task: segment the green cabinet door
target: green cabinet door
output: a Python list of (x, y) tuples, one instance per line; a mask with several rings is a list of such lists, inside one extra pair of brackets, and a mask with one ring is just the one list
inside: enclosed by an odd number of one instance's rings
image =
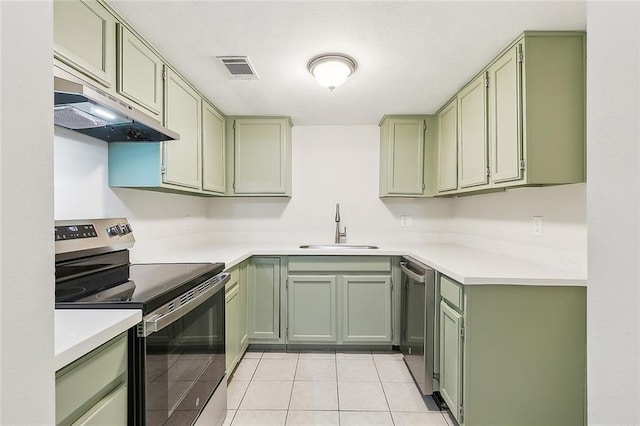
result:
[(341, 302), (342, 342), (348, 343), (371, 342), (390, 343), (392, 339), (391, 332), (391, 298), (391, 280), (389, 276), (381, 276), (343, 275), (342, 280), (342, 298)]
[(202, 105), (202, 118), (203, 122), (202, 131), (202, 184), (203, 190), (220, 194), (224, 194), (226, 187), (226, 171), (225, 164), (226, 160), (225, 153), (225, 121), (223, 116), (210, 104), (203, 100)]
[(280, 291), (281, 269), (281, 259), (277, 257), (253, 257), (248, 267), (247, 298), (247, 305), (248, 337), (253, 341), (280, 341)]
[(441, 300), (440, 307), (440, 381), (440, 393), (447, 404), (451, 412), (460, 425), (463, 423), (460, 409), (462, 404), (463, 352), (463, 317), (445, 302)]
[(456, 97), (437, 114), (436, 120), (438, 125), (437, 152), (437, 188), (438, 192), (443, 192), (456, 190), (458, 186), (458, 109), (458, 103)]
[(226, 367), (227, 374), (230, 374), (237, 363), (240, 355), (239, 336), (239, 326), (240, 302), (238, 281), (226, 283), (229, 289), (225, 294), (225, 345)]
[(114, 88), (116, 81), (116, 21), (114, 16), (95, 0), (55, 0), (53, 5), (54, 21), (54, 57), (60, 61), (91, 78), (106, 88)]
[(381, 123), (380, 178), (380, 196), (403, 195), (422, 196), (425, 191), (425, 136), (426, 126), (424, 117), (385, 117)]
[(458, 95), (458, 109), (459, 131), (458, 135), (459, 149), (459, 182), (460, 189), (488, 184), (487, 122), (486, 107), (486, 77), (483, 73), (465, 87)]
[(243, 354), (248, 346), (247, 319), (247, 262), (245, 262), (239, 266), (239, 315), (237, 331), (238, 329), (238, 337), (241, 354)]
[(331, 275), (290, 276), (287, 283), (288, 297), (288, 312), (287, 339), (291, 342), (330, 342), (335, 343), (337, 339), (336, 310), (336, 275)]
[(291, 127), (288, 119), (274, 118), (236, 118), (233, 125), (234, 132), (233, 191), (234, 195), (266, 195), (291, 196)]
[(521, 67), (518, 60), (521, 44), (516, 44), (488, 68), (488, 101), (489, 135), (491, 158), (491, 179), (495, 183), (522, 179), (521, 159), (523, 159), (521, 121), (522, 114), (521, 101)]
[(191, 86), (170, 68), (165, 66), (165, 125), (180, 134), (180, 140), (163, 142), (164, 166), (163, 182), (172, 184), (199, 189), (201, 184), (201, 98)]
[(120, 23), (117, 27), (118, 41), (118, 67), (117, 92), (145, 109), (160, 120), (162, 118), (163, 92), (162, 78), (163, 66), (162, 60), (141, 40)]

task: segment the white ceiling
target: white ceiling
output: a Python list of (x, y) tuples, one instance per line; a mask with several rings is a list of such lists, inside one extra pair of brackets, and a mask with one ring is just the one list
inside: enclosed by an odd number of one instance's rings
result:
[[(242, 1), (135, 1), (113, 0), (109, 3), (146, 38), (186, 77), (226, 115), (290, 115), (296, 125), (353, 125), (376, 124), (384, 114), (433, 113), (523, 30), (586, 29), (586, 2), (550, 1), (519, 2), (331, 1), (246, 2)], [(314, 56), (326, 52), (342, 52), (355, 58), (359, 67), (345, 84), (332, 92), (318, 84), (306, 70), (307, 61)], [(248, 56), (261, 79), (252, 81), (233, 80), (214, 57), (223, 55)]]

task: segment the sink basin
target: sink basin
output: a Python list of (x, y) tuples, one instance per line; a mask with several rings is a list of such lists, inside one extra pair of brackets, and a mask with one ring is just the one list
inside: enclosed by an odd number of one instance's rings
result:
[(325, 245), (301, 245), (300, 248), (307, 249), (378, 249), (378, 246), (370, 245), (364, 245), (342, 244), (327, 244)]

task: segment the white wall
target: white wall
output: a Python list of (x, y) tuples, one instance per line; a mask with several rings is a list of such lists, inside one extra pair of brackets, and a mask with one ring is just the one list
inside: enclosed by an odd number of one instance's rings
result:
[(51, 107), (53, 102), (52, 61), (52, 8), (50, 2), (14, 2), (0, 1), (0, 233), (2, 237), (0, 250), (0, 425), (50, 425), (55, 423), (54, 388), (54, 330), (53, 323), (54, 285), (52, 153), (53, 124)]
[[(437, 237), (437, 233), (447, 228), (451, 213), (451, 199), (379, 199), (378, 194), (379, 143), (379, 126), (294, 126), (292, 133), (292, 160), (293, 194), (291, 199), (268, 198), (230, 199), (214, 199), (210, 201), (209, 215), (214, 236), (218, 238), (246, 241), (250, 240), (285, 241), (297, 243), (333, 243), (335, 228), (335, 204), (340, 203), (342, 225), (347, 227), (348, 241), (352, 243), (411, 242), (423, 242)], [(409, 228), (400, 228), (400, 215), (413, 215), (413, 226)]]
[[(453, 204), (453, 215), (450, 227), (452, 235), (450, 239), (464, 244), (531, 260), (536, 260), (562, 268), (569, 268), (586, 274), (587, 262), (586, 188), (585, 184), (510, 189), (504, 192), (493, 193), (456, 198)], [(541, 216), (543, 221), (542, 236), (533, 235), (532, 216)]]
[(55, 126), (54, 149), (55, 171), (54, 176), (55, 188), (55, 218), (59, 220), (66, 219), (81, 219), (107, 217), (126, 217), (132, 225), (137, 242), (132, 253), (132, 259), (149, 245), (187, 243), (206, 236), (208, 199), (197, 197), (121, 188), (108, 188), (108, 143)]
[(587, 189), (589, 285), (588, 290), (588, 419), (590, 425), (635, 425), (640, 424), (640, 234), (640, 101), (640, 4), (636, 2), (617, 3), (609, 2), (589, 2), (587, 10), (588, 43), (587, 48), (587, 83), (588, 97), (587, 126), (589, 183)]

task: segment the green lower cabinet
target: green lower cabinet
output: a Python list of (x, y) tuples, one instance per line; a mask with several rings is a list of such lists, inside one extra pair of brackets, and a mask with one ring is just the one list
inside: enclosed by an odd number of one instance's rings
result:
[(440, 314), (440, 391), (459, 424), (467, 426), (484, 425), (586, 425), (586, 287), (497, 285), (478, 285), (462, 286), (440, 275), (441, 293)]
[(240, 349), (240, 359), (247, 348), (249, 343), (248, 337), (247, 326), (247, 262), (243, 262), (239, 268), (239, 298), (240, 302), (239, 305), (238, 334), (238, 338)]
[(247, 271), (247, 332), (251, 343), (283, 343), (280, 318), (280, 292), (282, 275), (281, 271), (282, 259), (278, 257), (253, 257), (250, 262)]
[(393, 302), (391, 271), (391, 258), (387, 256), (292, 256), (288, 258), (287, 313), (287, 342), (294, 344), (316, 344), (389, 346), (392, 344)]
[(57, 371), (55, 388), (56, 392), (56, 425), (122, 425), (127, 424), (127, 376), (128, 354), (127, 333), (125, 332), (69, 365)]
[(389, 276), (358, 276), (344, 275), (342, 279), (342, 343), (360, 343), (364, 342), (371, 343), (377, 342), (382, 343), (391, 343), (391, 326), (392, 322), (391, 315), (391, 280)]
[(237, 363), (240, 356), (239, 333), (239, 323), (240, 311), (239, 306), (240, 302), (238, 282), (236, 281), (227, 285), (231, 284), (230, 289), (225, 292), (225, 344), (226, 366), (227, 375), (231, 372)]
[(463, 355), (462, 351), (463, 321), (462, 315), (449, 306), (446, 302), (442, 301), (440, 306), (440, 392), (451, 412), (458, 422), (462, 423), (461, 417), (462, 405), (462, 387)]
[(316, 276), (290, 276), (287, 283), (288, 295), (288, 309), (287, 342), (319, 342), (336, 343), (337, 339), (336, 310), (336, 275), (318, 275)]
[(230, 275), (230, 279), (225, 288), (225, 335), (226, 357), (226, 371), (229, 376), (232, 373), (242, 357), (248, 346), (247, 325), (247, 289), (246, 264), (234, 267), (227, 271)]

